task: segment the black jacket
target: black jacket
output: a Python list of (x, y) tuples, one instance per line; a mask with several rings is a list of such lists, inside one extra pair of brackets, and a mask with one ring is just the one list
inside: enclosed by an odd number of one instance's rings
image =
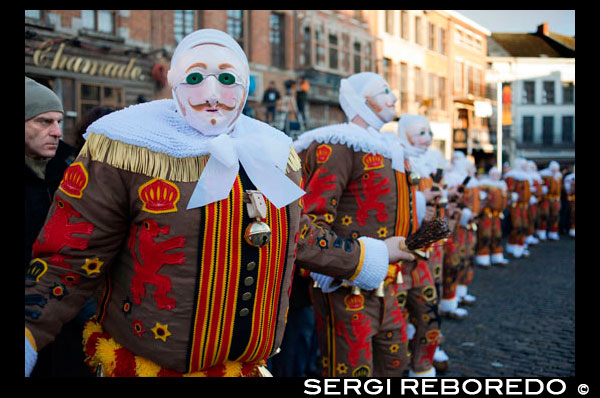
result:
[(45, 180), (40, 179), (26, 164), (25, 167), (25, 260), (25, 268), (29, 264), (31, 257), (32, 246), (46, 220), (47, 215), (55, 193), (62, 179), (64, 172), (69, 165), (74, 148), (60, 140), (55, 157), (49, 161), (46, 170), (46, 176)]

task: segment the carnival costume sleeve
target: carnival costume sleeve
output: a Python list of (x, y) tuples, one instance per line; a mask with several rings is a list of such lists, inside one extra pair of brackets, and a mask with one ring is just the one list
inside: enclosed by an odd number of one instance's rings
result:
[(126, 198), (133, 193), (128, 190), (125, 183), (128, 176), (120, 173), (117, 169), (84, 157), (79, 157), (66, 171), (54, 198), (54, 202), (47, 216), (46, 222), (33, 246), (32, 261), (26, 270), (25, 285), (25, 317), (26, 337), (38, 351), (51, 342), (64, 324), (74, 318), (83, 305), (104, 283), (105, 275), (127, 236), (129, 229), (129, 210)]
[(301, 154), (306, 181), (303, 182), (303, 189), (308, 192), (301, 200), (304, 216), (300, 229), (299, 250), (297, 260), (298, 264), (316, 274), (328, 274), (331, 278), (314, 275), (321, 288), (330, 291), (340, 286), (334, 279), (368, 290), (375, 289), (387, 275), (389, 257), (386, 245), (383, 241), (367, 237), (357, 236), (350, 238), (339, 237), (331, 226), (335, 223), (345, 222), (338, 219), (337, 206), (343, 193), (348, 187), (351, 177), (354, 151), (346, 146), (337, 144), (321, 146), (315, 144)]

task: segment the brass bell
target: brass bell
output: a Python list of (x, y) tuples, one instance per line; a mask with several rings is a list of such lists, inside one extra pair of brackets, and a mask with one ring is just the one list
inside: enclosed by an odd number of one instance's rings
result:
[(447, 197), (441, 197), (438, 202), (438, 206), (444, 208), (447, 206), (448, 202), (448, 201)]
[(411, 184), (414, 185), (418, 185), (420, 181), (420, 176), (419, 174), (415, 172), (411, 172), (409, 176)]
[(352, 294), (355, 295), (360, 295), (361, 293), (361, 289), (357, 286), (352, 286), (351, 291)]
[(267, 208), (264, 196), (258, 191), (246, 190), (250, 202), (247, 205), (248, 214), (250, 218), (255, 218), (256, 220), (248, 225), (244, 233), (244, 238), (249, 245), (256, 247), (261, 247), (267, 244), (270, 240), (272, 232), (267, 224), (261, 221), (261, 219), (265, 219), (267, 215)]
[(270, 229), (268, 225), (261, 221), (255, 221), (248, 225), (243, 236), (248, 244), (255, 247), (261, 247), (267, 244), (270, 240), (272, 234)]
[(375, 296), (378, 297), (383, 297), (385, 296), (384, 289), (384, 282), (381, 282), (377, 288), (376, 287)]

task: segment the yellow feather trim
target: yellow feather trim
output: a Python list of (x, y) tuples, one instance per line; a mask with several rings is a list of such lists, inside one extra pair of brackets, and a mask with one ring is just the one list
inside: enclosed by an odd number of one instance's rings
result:
[[(180, 182), (194, 182), (199, 179), (210, 156), (206, 155), (182, 158), (176, 158), (163, 153), (157, 152), (141, 147), (113, 140), (101, 134), (90, 133), (79, 155), (95, 161), (103, 162), (120, 169), (146, 175), (150, 177)], [(301, 167), (301, 161), (295, 150), (291, 146), (286, 169), (286, 173), (298, 171)]]
[(136, 364), (136, 374), (140, 377), (156, 377), (161, 369), (161, 366), (145, 358), (138, 356), (134, 356)]
[(122, 346), (113, 339), (109, 339), (100, 338), (98, 341), (97, 348), (95, 356), (97, 356), (100, 363), (102, 364), (105, 375), (110, 375), (114, 374), (116, 362), (116, 355), (115, 351), (122, 347)]

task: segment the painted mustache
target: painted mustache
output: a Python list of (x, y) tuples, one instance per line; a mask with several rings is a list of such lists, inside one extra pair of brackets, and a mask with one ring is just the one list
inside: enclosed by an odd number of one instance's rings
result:
[(196, 111), (200, 111), (205, 109), (208, 108), (218, 108), (223, 109), (227, 111), (231, 111), (235, 109), (235, 105), (231, 106), (231, 107), (219, 102), (218, 102), (214, 105), (209, 104), (208, 100), (204, 103), (195, 105), (193, 104), (188, 100), (189, 105)]

